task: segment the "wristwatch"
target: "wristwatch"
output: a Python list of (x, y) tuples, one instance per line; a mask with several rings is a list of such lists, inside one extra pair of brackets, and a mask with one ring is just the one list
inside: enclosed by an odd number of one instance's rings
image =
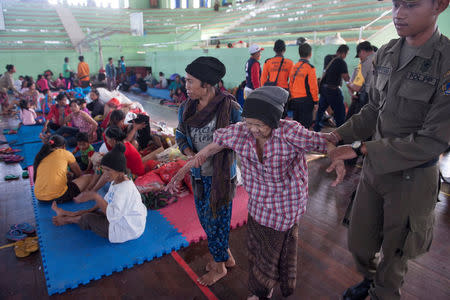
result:
[(362, 144), (362, 142), (360, 141), (354, 141), (351, 145), (352, 149), (356, 152), (357, 156), (361, 156), (362, 154), (361, 150)]

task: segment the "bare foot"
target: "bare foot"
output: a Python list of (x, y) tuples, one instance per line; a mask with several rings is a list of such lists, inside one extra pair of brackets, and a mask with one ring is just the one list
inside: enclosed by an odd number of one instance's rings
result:
[(227, 268), (231, 268), (235, 266), (236, 264), (235, 260), (230, 250), (231, 249), (227, 249), (228, 255), (229, 253), (229, 258), (225, 264), (225, 265)]
[(56, 226), (61, 226), (71, 223), (67, 221), (65, 217), (61, 216), (54, 216), (56, 217), (52, 217), (52, 223)]
[(56, 200), (55, 202), (54, 200), (51, 207), (54, 212), (55, 210), (56, 215), (59, 216), (65, 216), (65, 211), (57, 206)]
[[(229, 253), (229, 257), (228, 259), (225, 263), (225, 267), (230, 268), (234, 267), (236, 264), (235, 260), (230, 250), (231, 249), (227, 249), (228, 255)], [(208, 273), (211, 269), (211, 266), (213, 262), (214, 261), (211, 261), (207, 263), (206, 268), (205, 268)]]
[(212, 262), (211, 265), (211, 270), (207, 273), (196, 280), (200, 283), (200, 284), (206, 286), (210, 286), (214, 284), (219, 280), (227, 275), (227, 270), (225, 266), (225, 263), (220, 263)]

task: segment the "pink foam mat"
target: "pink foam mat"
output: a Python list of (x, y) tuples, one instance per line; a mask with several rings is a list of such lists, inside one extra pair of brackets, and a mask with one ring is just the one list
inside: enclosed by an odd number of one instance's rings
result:
[[(181, 198), (176, 202), (158, 211), (188, 240), (189, 243), (197, 242), (203, 239), (206, 239), (206, 234), (202, 228), (198, 219), (195, 207), (194, 198), (192, 194), (190, 194)], [(233, 201), (231, 228), (235, 228), (244, 225), (247, 221), (247, 214), (248, 194), (242, 186), (239, 186), (236, 191), (236, 195)]]

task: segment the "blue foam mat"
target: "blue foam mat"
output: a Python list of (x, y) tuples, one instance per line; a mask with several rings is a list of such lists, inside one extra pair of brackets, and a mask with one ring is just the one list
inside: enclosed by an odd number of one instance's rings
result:
[[(126, 268), (149, 261), (175, 250), (188, 246), (187, 240), (157, 211), (148, 210), (146, 229), (144, 233), (139, 239), (120, 244), (112, 244), (106, 239), (100, 237), (89, 231), (84, 231), (74, 224), (57, 227), (52, 224), (51, 219), (55, 214), (51, 209), (50, 203), (41, 204), (35, 198), (32, 187), (32, 192), (39, 242), (47, 288), (49, 295), (65, 292), (69, 288), (75, 288), (82, 284), (86, 284), (93, 280), (99, 279), (103, 276), (108, 276), (115, 272), (119, 272)], [(83, 203), (83, 204), (67, 203), (59, 205), (64, 209), (69, 210), (87, 209), (93, 206), (94, 202)]]
[(17, 134), (5, 134), (5, 138), (9, 143), (14, 142), (13, 146), (16, 145), (20, 145), (24, 144), (29, 143), (41, 142), (39, 135), (42, 131), (43, 127), (43, 125), (39, 125), (25, 126), (21, 125), (18, 130)]
[(148, 94), (152, 97), (156, 98), (161, 99), (171, 100), (170, 93), (171, 92), (167, 89), (163, 89), (149, 88), (147, 90), (147, 94)]
[(13, 144), (13, 148), (22, 150), (16, 154), (23, 156), (24, 160), (20, 162), (20, 164), (23, 169), (29, 166), (33, 165), (35, 157), (43, 145), (41, 141), (38, 142), (21, 144), (17, 146)]

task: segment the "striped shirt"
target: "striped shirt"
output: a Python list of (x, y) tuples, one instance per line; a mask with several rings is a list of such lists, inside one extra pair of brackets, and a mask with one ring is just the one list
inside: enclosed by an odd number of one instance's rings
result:
[(264, 143), (263, 164), (259, 161), (256, 150), (256, 140), (242, 122), (214, 131), (214, 142), (222, 146), (233, 149), (240, 157), (242, 166), (242, 174), (245, 187), (250, 196), (248, 207), (249, 214), (261, 225), (280, 231), (287, 231), (298, 221), (300, 216), (305, 212), (308, 195), (308, 176), (306, 159), (305, 155), (307, 151), (316, 151), (326, 153), (326, 138), (320, 133), (309, 131), (296, 121), (280, 120), (279, 128), (272, 130), (272, 136)]

